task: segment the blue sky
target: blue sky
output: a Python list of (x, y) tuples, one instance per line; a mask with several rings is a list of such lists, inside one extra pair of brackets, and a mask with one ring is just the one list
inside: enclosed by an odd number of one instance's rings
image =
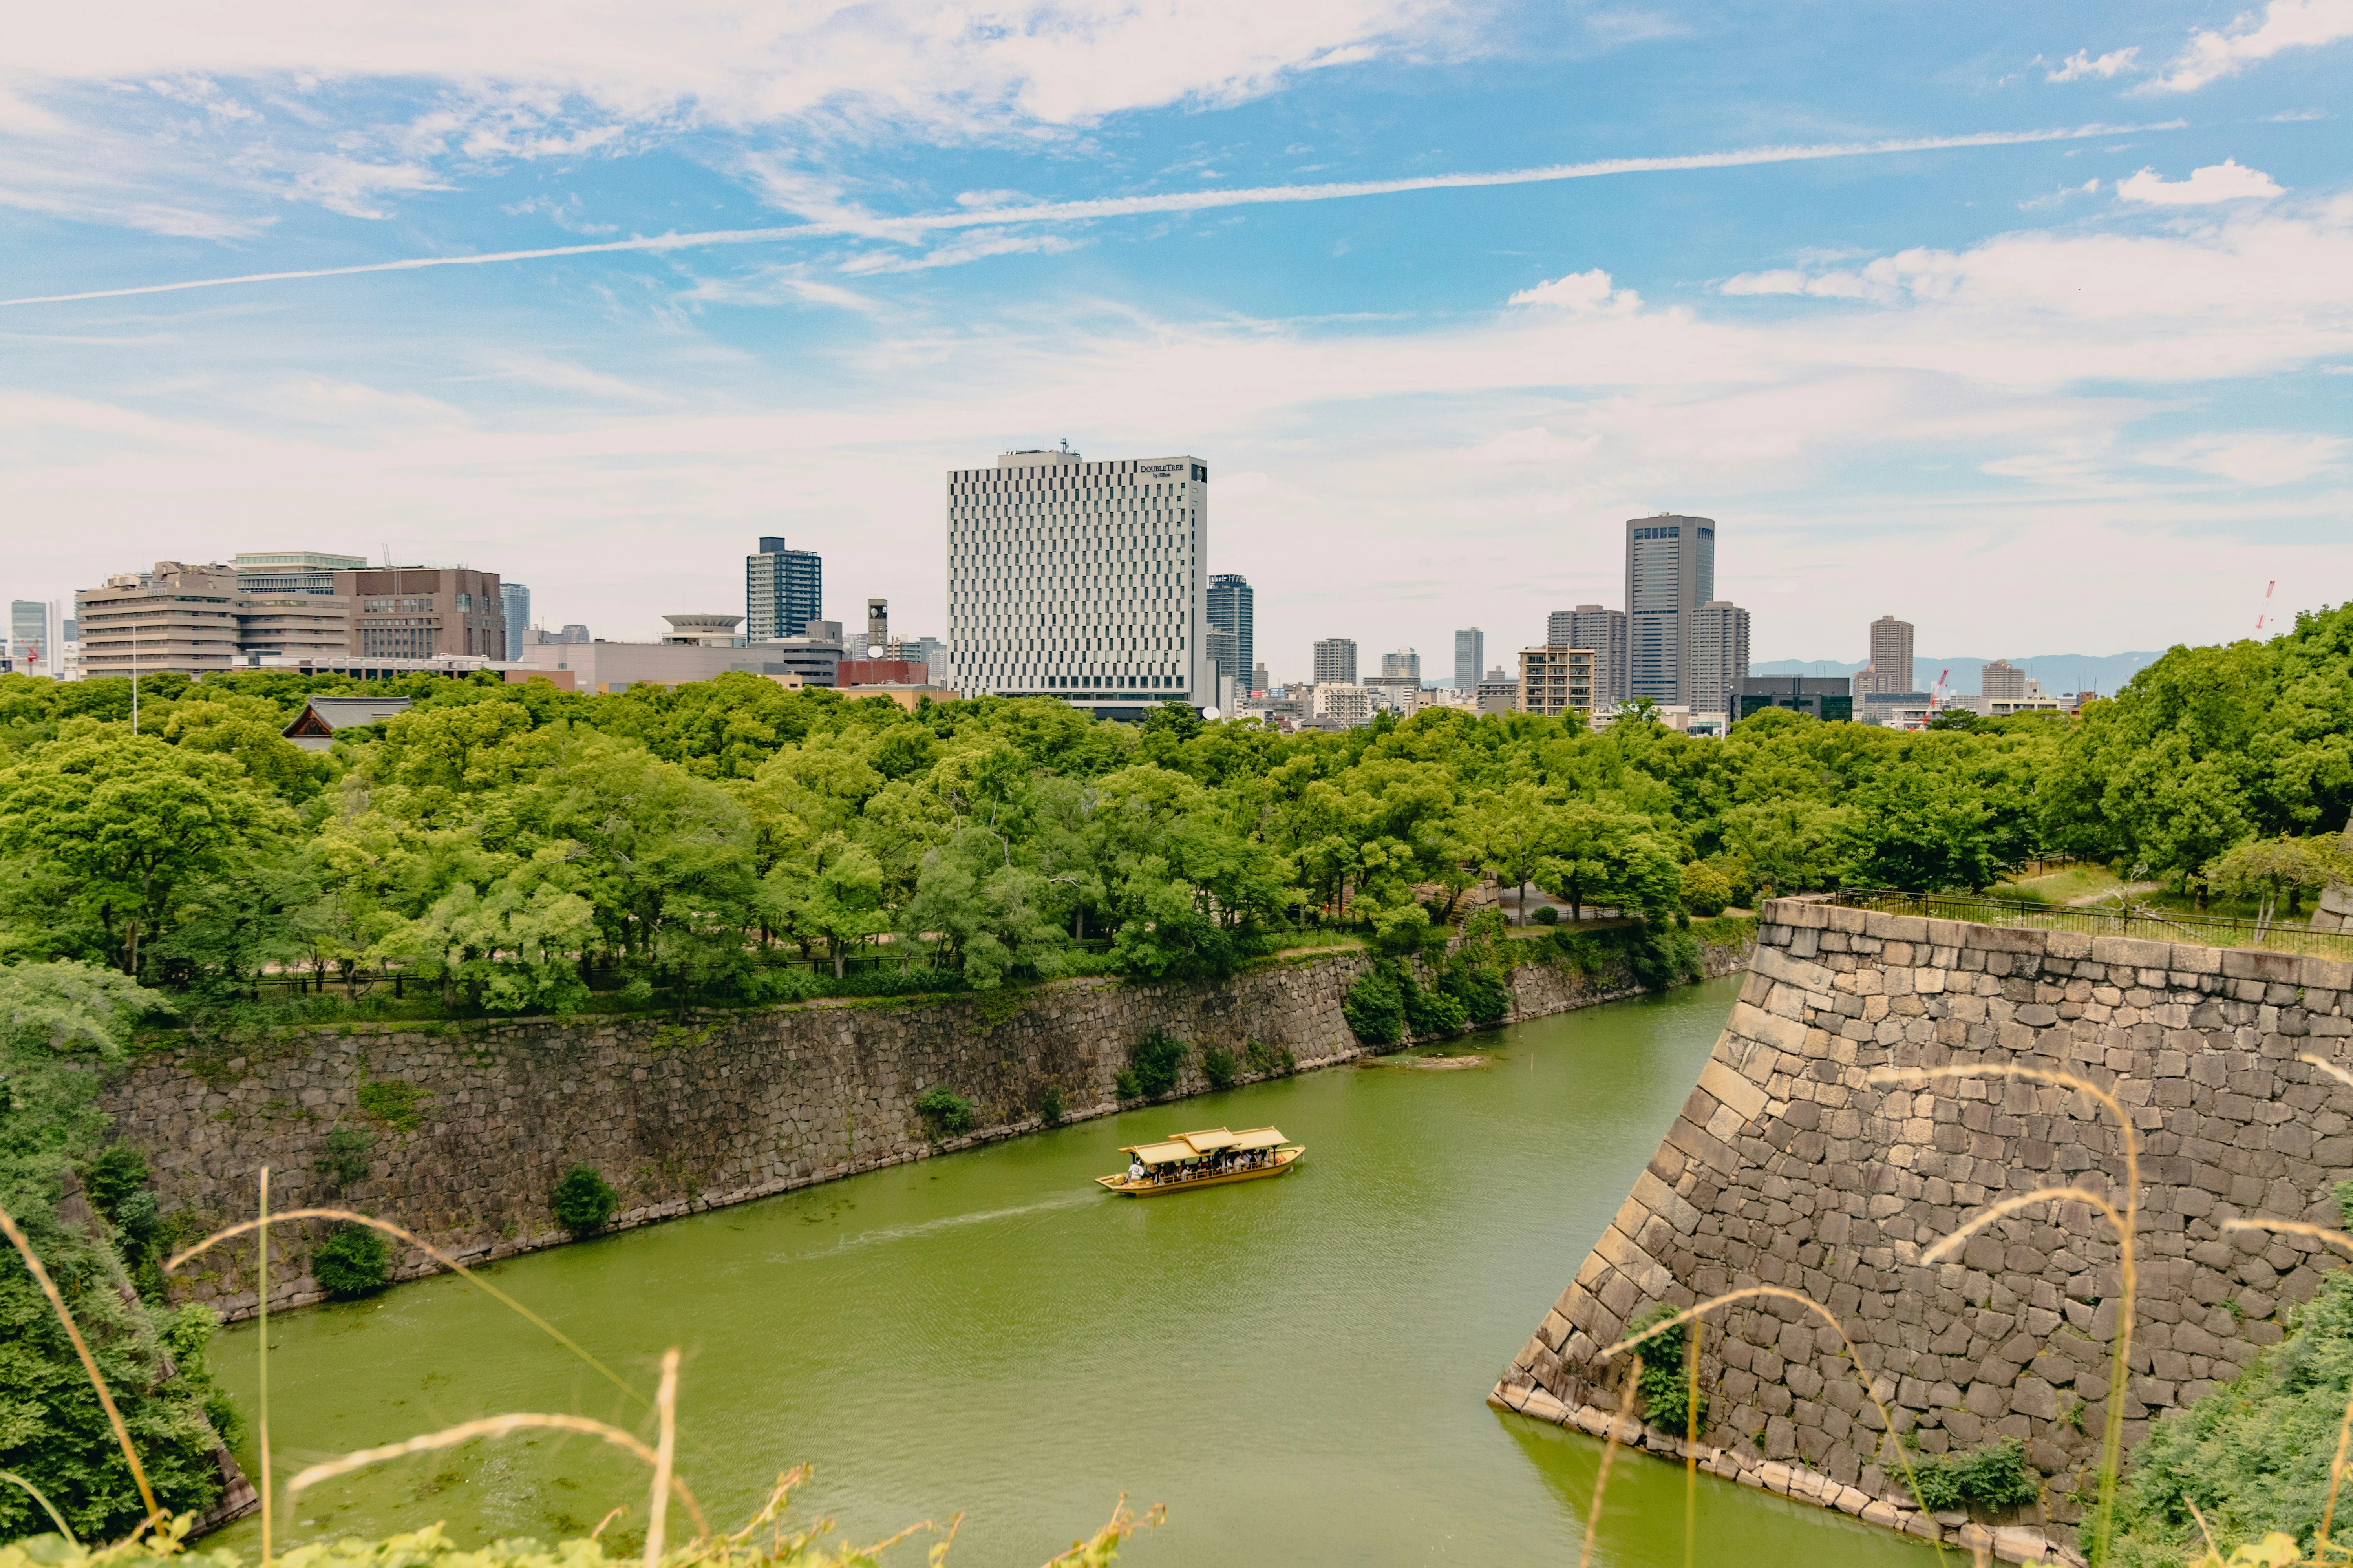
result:
[[(2274, 579), (2285, 607), (2342, 601), (2353, 574), (2353, 0), (2116, 5), (1445, 5), (1431, 0), (772, 5), (602, 3), (553, 28), (539, 7), (424, 0), (370, 16), (265, 0), (218, 13), (159, 4), (50, 8), (0, 69), (0, 595), (54, 598), (149, 560), (308, 547), (481, 565), (531, 584), (540, 618), (647, 637), (666, 610), (741, 610), (742, 555), (763, 532), (823, 552), (833, 614), (884, 595), (907, 632), (944, 624), (943, 470), (1063, 438), (1093, 458), (1192, 452), (1211, 464), (1211, 567), (1250, 574), (1275, 678), (1303, 675), (1314, 637), (1417, 647), (1443, 674), (1455, 626), (1483, 626), (1493, 659), (1538, 636), (1547, 609), (1620, 599), (1621, 521), (1665, 508), (1719, 519), (1718, 592), (1753, 610), (1755, 658), (1859, 658), (1873, 616), (1914, 619), (1923, 654), (2098, 653), (2246, 635)], [(166, 289), (168, 285), (652, 240), (639, 248)]]

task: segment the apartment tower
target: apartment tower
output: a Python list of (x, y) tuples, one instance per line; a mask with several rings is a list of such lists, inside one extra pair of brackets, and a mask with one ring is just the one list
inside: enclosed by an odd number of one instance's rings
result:
[(1626, 522), (1627, 700), (1649, 698), (1661, 706), (1689, 706), (1692, 702), (1694, 612), (1714, 599), (1715, 524), (1713, 519), (1663, 513)]
[(785, 537), (761, 536), (757, 552), (746, 557), (745, 640), (754, 643), (806, 635), (809, 625), (822, 618), (822, 563), (816, 552), (788, 550)]
[(1475, 693), (1482, 674), (1484, 658), (1483, 632), (1478, 628), (1467, 628), (1455, 631), (1453, 644), (1453, 687), (1457, 691), (1467, 695)]
[(1853, 691), (1856, 696), (1882, 693), (1911, 693), (1917, 689), (1915, 685), (1914, 626), (1889, 614), (1877, 618), (1869, 627), (1870, 661), (1854, 679)]
[(1354, 685), (1356, 679), (1356, 646), (1352, 638), (1336, 637), (1319, 641), (1314, 645), (1313, 655), (1314, 683), (1318, 686), (1329, 683)]
[(513, 663), (521, 660), (524, 635), (531, 623), (531, 596), (527, 585), (518, 583), (501, 581), (500, 597), (506, 626), (506, 659)]
[(1693, 714), (1734, 715), (1748, 672), (1750, 621), (1749, 612), (1726, 601), (1710, 601), (1694, 612), (1692, 709)]
[(1065, 447), (1002, 453), (994, 468), (951, 470), (947, 477), (949, 637), (957, 687), (968, 695), (1046, 695), (1092, 707), (1103, 717), (1138, 718), (1152, 705), (1174, 700), (1207, 705), (1214, 700), (1216, 672), (1208, 655), (1206, 462), (1190, 456), (1090, 462)]

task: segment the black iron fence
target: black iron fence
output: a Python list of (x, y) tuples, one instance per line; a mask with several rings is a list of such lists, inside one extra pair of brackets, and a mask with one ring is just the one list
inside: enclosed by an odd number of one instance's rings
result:
[(1831, 896), (1838, 904), (1883, 911), (2021, 929), (2068, 931), (2096, 936), (2123, 936), (2219, 948), (2263, 949), (2353, 962), (2353, 931), (2317, 931), (2300, 923), (2274, 921), (2267, 925), (2246, 919), (2161, 910), (2131, 902), (2082, 906), (2050, 905), (1963, 893), (1924, 893), (1848, 888)]

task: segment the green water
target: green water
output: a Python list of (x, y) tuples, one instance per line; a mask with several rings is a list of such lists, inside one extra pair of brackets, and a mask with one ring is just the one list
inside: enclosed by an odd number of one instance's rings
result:
[[(831, 1514), (860, 1539), (964, 1510), (954, 1565), (1036, 1565), (1108, 1515), (1117, 1494), (1168, 1506), (1167, 1524), (1122, 1555), (1136, 1564), (1572, 1563), (1601, 1446), (1586, 1436), (1491, 1410), (1482, 1399), (1616, 1209), (1704, 1062), (1736, 987), (1728, 980), (1514, 1026), (1469, 1042), (1488, 1065), (1451, 1070), (1346, 1067), (1083, 1124), (507, 1262), (491, 1276), (644, 1391), (665, 1346), (683, 1349), (681, 1471), (717, 1520), (741, 1521), (789, 1463), (817, 1467), (793, 1514)], [(365, 1302), (284, 1315), (270, 1329), (276, 1470), (501, 1411), (571, 1411), (648, 1430), (642, 1412), (521, 1319), (454, 1278), (436, 1278)], [(398, 1461), (302, 1496), (292, 1539), (448, 1524), (460, 1541), (582, 1531), (619, 1501), (634, 1504), (613, 1537), (643, 1526), (644, 1481), (631, 1460), (590, 1440), (541, 1433)], [(1693, 1562), (1757, 1568), (1922, 1563), (1924, 1551), (1841, 1517), (1703, 1477)], [(1215, 1124), (1278, 1125), (1310, 1153), (1284, 1178), (1137, 1201), (1104, 1195), (1088, 1179), (1120, 1166), (1119, 1144)], [(1685, 1491), (1681, 1468), (1621, 1455), (1609, 1491), (1599, 1559), (1614, 1564), (1683, 1564)], [(222, 1335), (216, 1363), (250, 1412), (258, 1342), (250, 1324)], [(227, 1539), (254, 1544), (252, 1521)]]

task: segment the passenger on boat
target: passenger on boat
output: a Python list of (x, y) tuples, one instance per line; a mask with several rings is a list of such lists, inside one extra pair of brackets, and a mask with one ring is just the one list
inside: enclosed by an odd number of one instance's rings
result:
[(1128, 1172), (1128, 1180), (1133, 1181), (1140, 1181), (1146, 1175), (1146, 1167), (1138, 1156), (1132, 1160)]

